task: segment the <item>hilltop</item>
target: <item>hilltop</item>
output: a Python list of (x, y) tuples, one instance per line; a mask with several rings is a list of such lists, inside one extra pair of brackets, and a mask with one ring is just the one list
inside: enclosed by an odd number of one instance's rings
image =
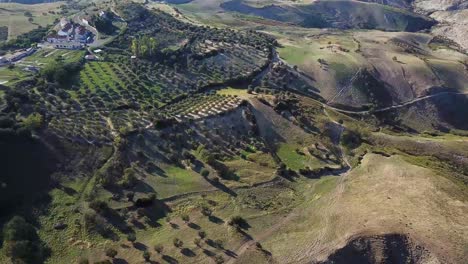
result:
[[(466, 263), (468, 238), (468, 132), (468, 57), (461, 42), (436, 32), (445, 26), (433, 15), (439, 12), (464, 12), (464, 2), (448, 1), (443, 5), (421, 1), (243, 1), (193, 0), (164, 3), (143, 1), (73, 1), (60, 4), (56, 22), (1, 42), (7, 57), (22, 56), (0, 60), (0, 164), (5, 171), (0, 176), (0, 224), (0, 263), (434, 263)], [(75, 27), (93, 36), (77, 46), (63, 44), (78, 40)], [(60, 35), (63, 42), (51, 43), (46, 37)]]

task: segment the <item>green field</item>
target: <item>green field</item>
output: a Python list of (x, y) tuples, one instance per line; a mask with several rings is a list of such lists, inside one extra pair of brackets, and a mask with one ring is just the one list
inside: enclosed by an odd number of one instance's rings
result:
[[(53, 24), (54, 20), (61, 17), (58, 13), (60, 12), (60, 6), (65, 2), (57, 2), (53, 3), (26, 5), (14, 3), (0, 3), (0, 25), (8, 26), (9, 30), (9, 40), (21, 34), (26, 33), (40, 26), (44, 27)], [(25, 15), (25, 12), (30, 12), (32, 16), (33, 22), (28, 21), (30, 17)], [(50, 11), (56, 13), (54, 14), (48, 12)]]
[(147, 183), (154, 188), (154, 191), (162, 198), (164, 198), (180, 194), (202, 191), (208, 189), (210, 185), (205, 181), (201, 175), (193, 171), (186, 169), (174, 166), (166, 166), (168, 167), (163, 167), (164, 175), (155, 175), (149, 176), (153, 178), (147, 179)]
[(32, 73), (21, 70), (20, 67), (16, 67), (12, 69), (10, 69), (7, 67), (0, 67), (0, 84), (10, 86), (19, 81), (27, 77), (32, 75)]
[(312, 169), (322, 167), (324, 163), (317, 159), (307, 154), (299, 154), (297, 150), (304, 151), (299, 145), (285, 144), (280, 144), (277, 151), (278, 156), (285, 165), (291, 169), (296, 171), (308, 167)]
[(85, 51), (75, 50), (71, 50), (49, 49), (40, 49), (30, 56), (23, 59), (19, 63), (19, 65), (29, 65), (39, 67), (43, 67), (48, 64), (52, 63), (57, 60), (62, 60), (65, 62), (77, 62), (81, 60), (85, 56)]

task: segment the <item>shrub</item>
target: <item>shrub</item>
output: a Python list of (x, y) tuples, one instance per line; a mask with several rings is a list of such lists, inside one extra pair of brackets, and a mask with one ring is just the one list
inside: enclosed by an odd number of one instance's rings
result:
[(109, 208), (108, 204), (104, 201), (92, 201), (91, 203), (90, 201), (89, 207), (95, 211), (100, 214), (104, 214), (111, 209)]
[(201, 239), (207, 238), (206, 237), (207, 235), (205, 231), (199, 231), (198, 234)]
[(146, 260), (144, 261), (149, 261), (151, 256), (150, 252), (146, 251), (143, 252), (143, 258)]
[(131, 233), (127, 235), (127, 240), (132, 243), (134, 243), (136, 241), (136, 237), (135, 234)]
[(210, 173), (209, 170), (205, 169), (202, 169), (200, 173), (203, 177), (208, 177)]
[(350, 130), (345, 130), (342, 136), (342, 142), (345, 147), (349, 149), (354, 149), (358, 147), (362, 144), (362, 139), (361, 135), (358, 131)]
[(205, 216), (211, 216), (212, 214), (212, 210), (209, 208), (205, 206), (204, 206), (201, 211), (201, 213)]
[(42, 126), (43, 122), (43, 116), (38, 113), (33, 113), (23, 120), (21, 124), (24, 127), (30, 130), (33, 130), (38, 129)]
[(89, 264), (89, 260), (87, 258), (81, 257), (78, 262), (78, 264)]
[(189, 223), (190, 219), (189, 215), (185, 214), (183, 215), (181, 216), (183, 217), (181, 217), (183, 221), (187, 223), (188, 221)]
[(173, 243), (175, 247), (180, 248), (183, 246), (183, 241), (182, 241), (179, 239), (178, 238), (174, 238)]
[(35, 229), (32, 225), (28, 223), (21, 217), (15, 216), (4, 226), (3, 235), (5, 252), (8, 257), (10, 257), (13, 263), (42, 263), (49, 254), (49, 249), (40, 241)]
[(162, 253), (164, 249), (164, 246), (160, 244), (158, 244), (154, 246), (154, 250), (159, 254), (163, 254)]
[(245, 229), (249, 227), (249, 225), (245, 219), (240, 216), (233, 216), (228, 222), (228, 224), (237, 228), (240, 228)]
[(106, 256), (110, 257), (111, 258), (115, 258), (113, 257), (117, 256), (118, 252), (115, 249), (109, 248), (105, 251)]
[(224, 258), (220, 255), (216, 255), (214, 258), (214, 260), (216, 264), (220, 264), (224, 263)]

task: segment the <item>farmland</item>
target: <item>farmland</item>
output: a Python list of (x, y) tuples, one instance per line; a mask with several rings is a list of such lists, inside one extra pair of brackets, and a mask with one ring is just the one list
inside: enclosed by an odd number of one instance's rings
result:
[(28, 5), (13, 3), (0, 3), (0, 25), (6, 25), (8, 28), (8, 39), (12, 39), (21, 34), (26, 33), (40, 26), (43, 27), (53, 24), (54, 20), (61, 17), (59, 14), (61, 11), (60, 7), (64, 2), (55, 2), (53, 3), (36, 4), (32, 6)]
[[(467, 256), (467, 195), (468, 169), (466, 73), (468, 58), (454, 42), (431, 34), (428, 28), (435, 22), (398, 0), (383, 4), (376, 1), (174, 1), (162, 2), (73, 0), (66, 3), (42, 4), (50, 8), (57, 4), (57, 16), (65, 15), (74, 20), (87, 17), (98, 30), (118, 24), (113, 33), (99, 32), (101, 42), (81, 50), (65, 50), (44, 46), (29, 56), (0, 69), (0, 162), (4, 169), (0, 177), (0, 263), (15, 263), (239, 263), (463, 263)], [(33, 11), (33, 23), (41, 15)], [(3, 31), (0, 18), (0, 39)]]

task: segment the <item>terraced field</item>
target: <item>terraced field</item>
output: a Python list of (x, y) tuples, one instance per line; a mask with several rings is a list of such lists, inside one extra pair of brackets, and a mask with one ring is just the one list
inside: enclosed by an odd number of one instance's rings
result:
[[(171, 263), (410, 263), (465, 263), (467, 239), (468, 125), (467, 72), (468, 58), (455, 43), (440, 36), (433, 36), (428, 29), (434, 21), (409, 9), (409, 1), (301, 0), (180, 0), (152, 3), (145, 1), (103, 1), (71, 0), (62, 9), (78, 7), (83, 10), (73, 16), (74, 20), (104, 12), (103, 16), (90, 18), (97, 26), (109, 26), (110, 19), (123, 27), (96, 50), (68, 51), (43, 48), (15, 65), (0, 69), (0, 80), (8, 80), (8, 87), (0, 86), (0, 204), (0, 263)], [(40, 72), (26, 74), (21, 67), (37, 66)], [(86, 60), (83, 55), (96, 52), (97, 60)]]
[(172, 116), (179, 120), (190, 119), (194, 120), (216, 115), (227, 112), (238, 107), (242, 100), (234, 96), (212, 95), (196, 95), (194, 98), (186, 99), (182, 101), (175, 104), (170, 105), (164, 109), (168, 116)]

